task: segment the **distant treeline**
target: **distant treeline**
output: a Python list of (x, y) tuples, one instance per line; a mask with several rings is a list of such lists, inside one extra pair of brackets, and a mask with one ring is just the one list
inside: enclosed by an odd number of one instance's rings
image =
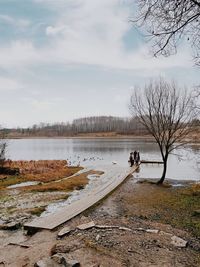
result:
[(140, 124), (136, 118), (125, 118), (109, 116), (96, 116), (92, 117), (88, 117), (76, 119), (71, 123), (53, 123), (55, 124), (44, 123), (36, 124), (31, 127), (25, 128), (10, 129), (6, 129), (8, 136), (46, 136), (50, 137), (53, 136), (75, 136), (81, 134), (94, 133), (105, 133), (128, 134), (145, 134), (147, 133), (143, 126)]

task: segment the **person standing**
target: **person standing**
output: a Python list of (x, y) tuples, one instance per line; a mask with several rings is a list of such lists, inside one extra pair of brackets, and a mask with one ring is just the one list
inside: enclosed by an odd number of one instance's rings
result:
[(138, 150), (136, 153), (135, 161), (137, 165), (139, 164), (140, 160), (140, 154)]
[(134, 162), (136, 162), (137, 156), (137, 152), (136, 149), (133, 153), (134, 158)]
[(131, 168), (134, 164), (133, 152), (131, 152), (130, 155), (129, 159), (130, 165)]

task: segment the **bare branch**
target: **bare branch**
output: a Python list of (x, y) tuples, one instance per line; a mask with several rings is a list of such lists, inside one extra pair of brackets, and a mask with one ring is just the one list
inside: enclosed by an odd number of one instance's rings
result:
[(137, 0), (138, 5), (139, 9), (139, 13), (137, 19), (131, 21), (135, 22), (140, 27), (144, 27), (146, 31), (147, 29), (148, 35), (147, 35), (152, 43), (153, 52), (154, 56), (162, 55), (167, 56), (176, 53), (177, 48), (180, 40), (184, 39), (188, 41), (193, 49), (193, 57), (196, 65), (200, 65), (200, 2), (196, 0), (159, 0)]

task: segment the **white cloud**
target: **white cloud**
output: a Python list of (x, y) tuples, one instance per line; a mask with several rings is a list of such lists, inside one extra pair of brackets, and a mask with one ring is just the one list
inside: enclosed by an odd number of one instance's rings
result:
[(0, 92), (6, 91), (10, 91), (17, 90), (21, 88), (21, 86), (18, 81), (15, 80), (10, 78), (0, 77)]
[(2, 15), (1, 13), (0, 18), (0, 20), (9, 24), (13, 24), (14, 21), (12, 17), (11, 19), (11, 17), (7, 15)]
[(130, 97), (130, 95), (128, 94), (124, 95), (120, 94), (118, 94), (114, 96), (114, 102), (116, 102), (118, 104), (126, 104), (128, 101)]
[(40, 63), (43, 61), (41, 57), (40, 59), (41, 52), (36, 49), (33, 45), (32, 42), (26, 41), (13, 41), (10, 45), (6, 46), (0, 48), (0, 66), (3, 68), (17, 67), (25, 66), (29, 65), (34, 64), (37, 62)]
[(25, 96), (21, 97), (21, 100), (25, 103), (31, 106), (36, 111), (51, 111), (53, 109), (58, 108), (60, 103), (62, 102), (62, 98), (56, 97), (52, 98), (48, 98), (48, 99), (41, 95), (36, 96), (38, 97), (34, 96), (33, 97), (29, 96)]
[[(21, 39), (19, 34), (13, 36), (12, 41), (0, 44), (0, 86), (1, 96), (3, 100), (0, 106), (1, 117), (10, 125), (27, 125), (41, 121), (63, 121), (82, 116), (108, 114), (128, 116), (127, 102), (129, 98), (131, 85), (144, 83), (150, 77), (166, 74), (167, 79), (172, 76), (189, 84), (197, 82), (199, 76), (192, 73), (190, 51), (186, 48), (182, 47), (177, 55), (167, 58), (161, 58), (156, 59), (149, 56), (147, 44), (142, 45), (136, 49), (126, 50), (123, 39), (132, 26), (127, 22), (132, 9), (125, 4), (131, 0), (34, 0), (36, 5), (42, 5), (41, 10), (45, 10), (43, 18), (35, 20), (35, 24), (26, 20), (13, 18), (4, 14), (0, 16), (0, 21), (24, 30)], [(180, 67), (176, 73), (169, 73), (174, 67)], [(49, 8), (49, 14), (45, 17)]]
[(56, 34), (64, 32), (64, 31), (66, 27), (64, 26), (59, 26), (55, 27), (53, 26), (48, 26), (46, 29), (46, 34), (49, 35), (56, 35)]
[(41, 111), (50, 110), (57, 105), (56, 104), (54, 101), (46, 100), (35, 100), (37, 99), (33, 100), (32, 99), (31, 104), (33, 107), (34, 108)]
[(10, 16), (4, 14), (0, 14), (0, 21), (1, 21), (16, 27), (25, 28), (29, 26), (30, 25), (30, 21), (26, 19), (22, 19), (14, 18)]
[[(170, 68), (176, 66), (187, 67), (192, 64), (188, 59), (190, 58), (189, 51), (185, 50), (179, 50), (179, 54), (166, 59), (162, 58), (156, 59), (148, 56), (148, 49), (146, 45), (137, 50), (127, 52), (124, 47), (123, 38), (131, 26), (128, 22), (128, 18), (130, 14), (130, 9), (125, 5), (119, 4), (120, 2), (116, 0), (103, 0), (99, 1), (89, 0), (65, 1), (35, 0), (38, 4), (42, 4), (55, 9), (59, 10), (59, 16), (55, 25), (50, 25), (46, 27), (46, 34), (50, 40), (45, 47), (35, 47), (31, 41), (22, 40), (18, 40), (12, 43), (8, 46), (0, 49), (0, 66), (4, 67), (21, 66), (29, 66), (37, 64), (79, 64), (94, 65), (111, 68), (120, 69), (146, 70)], [(3, 16), (4, 20), (12, 21), (11, 17)]]

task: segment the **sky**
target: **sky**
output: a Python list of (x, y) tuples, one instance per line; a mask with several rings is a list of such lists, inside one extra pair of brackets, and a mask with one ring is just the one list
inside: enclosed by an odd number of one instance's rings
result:
[(128, 103), (134, 87), (142, 86), (152, 78), (160, 76), (170, 80), (176, 80), (179, 84), (191, 88), (199, 83), (199, 69), (194, 67), (191, 54), (191, 49), (185, 44), (181, 45), (176, 56), (153, 58), (149, 51), (150, 47), (143, 32), (129, 21), (136, 15), (136, 7), (133, 0), (0, 0), (0, 125), (7, 127), (27, 127), (42, 122), (67, 122), (79, 117), (105, 115), (120, 116), (129, 116)]

